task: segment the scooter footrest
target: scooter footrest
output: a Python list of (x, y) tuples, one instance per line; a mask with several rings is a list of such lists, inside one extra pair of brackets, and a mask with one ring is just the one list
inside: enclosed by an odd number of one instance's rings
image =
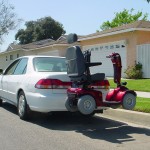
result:
[(121, 102), (113, 101), (103, 101), (103, 103), (112, 104), (119, 104)]

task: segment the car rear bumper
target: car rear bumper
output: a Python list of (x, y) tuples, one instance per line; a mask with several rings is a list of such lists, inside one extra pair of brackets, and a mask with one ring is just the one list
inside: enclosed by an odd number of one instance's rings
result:
[(51, 93), (49, 92), (48, 94), (44, 93), (46, 94), (32, 93), (27, 93), (26, 95), (27, 103), (29, 106), (30, 110), (34, 111), (48, 113), (46, 112), (57, 111), (67, 111), (66, 106), (65, 108), (65, 104), (67, 96), (67, 95), (63, 93), (58, 94), (57, 92), (57, 94)]

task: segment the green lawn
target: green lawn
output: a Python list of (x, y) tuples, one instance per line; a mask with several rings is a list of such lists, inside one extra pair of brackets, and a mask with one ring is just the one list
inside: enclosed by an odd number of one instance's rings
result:
[[(131, 79), (133, 80), (128, 79), (130, 80), (124, 79), (121, 81), (124, 82), (124, 81), (127, 82), (127, 86), (125, 86), (132, 90), (139, 91), (141, 91), (150, 92), (150, 79), (137, 79), (135, 80)], [(113, 79), (109, 79), (110, 84), (110, 88), (115, 88), (116, 86), (116, 85), (113, 81)]]
[(138, 97), (137, 100), (136, 105), (134, 109), (135, 111), (139, 111), (143, 112), (150, 113), (150, 98), (144, 98)]

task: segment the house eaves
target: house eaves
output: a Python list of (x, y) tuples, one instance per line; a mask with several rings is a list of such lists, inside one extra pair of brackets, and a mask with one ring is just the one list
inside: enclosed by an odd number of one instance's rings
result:
[(22, 49), (16, 49), (14, 50), (1, 52), (0, 55), (3, 54), (5, 54), (14, 52), (18, 51), (22, 51)]
[(112, 32), (111, 32), (103, 34), (101, 34), (93, 36), (82, 38), (77, 41), (83, 41), (97, 38), (104, 37), (108, 36), (115, 35), (119, 34), (124, 33), (135, 31), (150, 31), (150, 29), (148, 28), (132, 28), (128, 29), (118, 31)]
[(29, 48), (23, 48), (23, 47), (20, 49), (13, 50), (9, 51), (5, 51), (1, 53), (0, 54), (5, 54), (17, 51), (31, 51), (35, 50), (42, 49), (50, 47), (59, 46), (68, 46), (68, 44), (54, 44), (52, 45), (45, 46), (43, 47), (31, 48), (27, 49)]
[(48, 47), (61, 46), (68, 46), (68, 44), (55, 44), (47, 46), (37, 48), (29, 49), (23, 49), (21, 50), (28, 51), (32, 51), (40, 49), (48, 48)]

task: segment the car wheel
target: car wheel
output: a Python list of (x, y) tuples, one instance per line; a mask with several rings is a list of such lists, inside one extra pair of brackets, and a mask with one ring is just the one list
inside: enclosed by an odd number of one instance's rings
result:
[(96, 103), (94, 98), (92, 96), (88, 95), (83, 95), (85, 96), (81, 96), (79, 99), (77, 104), (78, 108), (78, 109), (80, 112), (81, 113), (85, 115), (89, 115), (93, 113), (96, 107)]
[(72, 112), (76, 112), (78, 110), (76, 106), (73, 106), (73, 102), (69, 99), (67, 98), (65, 105), (68, 111)]
[(26, 99), (25, 95), (23, 91), (22, 90), (19, 94), (18, 99), (18, 114), (20, 118), (20, 119), (25, 120), (28, 118), (28, 112)]
[(4, 100), (0, 99), (0, 106), (2, 106), (2, 101)]
[(124, 109), (131, 110), (135, 107), (136, 103), (136, 96), (130, 93), (129, 93), (125, 94), (125, 95), (122, 102), (122, 106)]

